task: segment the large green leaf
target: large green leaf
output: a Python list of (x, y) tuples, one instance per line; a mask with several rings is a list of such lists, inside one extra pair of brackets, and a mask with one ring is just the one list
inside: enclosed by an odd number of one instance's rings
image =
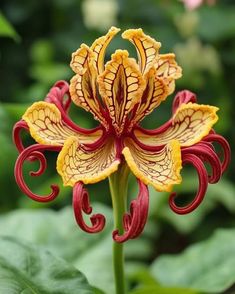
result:
[(74, 267), (70, 265), (61, 259), (55, 257), (50, 253), (48, 251), (26, 243), (18, 241), (17, 239), (5, 237), (0, 237), (0, 293), (15, 294), (21, 293), (34, 294), (92, 294), (93, 292), (86, 279), (83, 274)]
[(129, 294), (155, 294), (153, 293), (162, 294), (197, 294), (198, 292), (192, 290), (181, 288), (166, 288), (159, 286), (147, 286), (149, 287), (145, 287), (131, 291)]
[(235, 283), (235, 229), (220, 229), (211, 237), (207, 240), (191, 246), (184, 252), (176, 256), (172, 255), (160, 256), (153, 264), (151, 270), (153, 275), (158, 281), (164, 285), (190, 288), (210, 293), (220, 293), (227, 289)]
[[(35, 210), (17, 210), (0, 217), (0, 235), (11, 235), (37, 244), (48, 249), (55, 254), (72, 263), (85, 274), (91, 284), (103, 290), (108, 293), (114, 293), (114, 285), (112, 269), (112, 231), (113, 227), (112, 218), (112, 210), (104, 205), (98, 204), (93, 205), (94, 213), (101, 213), (106, 216), (107, 222), (104, 231), (98, 234), (92, 234), (84, 233), (76, 224), (73, 216), (73, 212), (71, 208), (66, 208), (58, 212), (47, 209)], [(142, 260), (151, 254), (151, 248), (147, 239), (145, 237), (125, 243), (127, 259), (138, 260)], [(132, 272), (138, 269), (137, 264), (134, 266), (128, 262), (128, 270)]]

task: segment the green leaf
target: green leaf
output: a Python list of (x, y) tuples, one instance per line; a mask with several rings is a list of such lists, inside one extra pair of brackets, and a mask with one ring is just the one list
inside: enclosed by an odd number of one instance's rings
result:
[(5, 36), (13, 38), (15, 41), (19, 41), (20, 39), (19, 35), (17, 33), (14, 29), (13, 27), (7, 20), (0, 11), (0, 36)]
[(191, 246), (184, 252), (178, 255), (167, 255), (159, 257), (153, 264), (151, 268), (151, 271), (154, 277), (163, 285), (178, 287), (184, 287), (206, 292), (211, 293), (221, 293), (235, 283), (235, 229), (220, 229), (207, 240)]
[[(98, 234), (89, 234), (82, 231), (76, 224), (74, 218), (72, 209), (69, 207), (57, 212), (48, 209), (32, 210), (20, 209), (0, 217), (0, 235), (11, 235), (40, 245), (57, 255), (72, 263), (80, 270), (84, 273), (90, 282), (97, 287), (108, 293), (114, 293), (114, 284), (112, 266), (112, 232), (113, 228), (112, 217), (112, 210), (104, 205), (98, 204), (93, 204), (93, 213), (101, 213), (105, 215), (107, 221), (104, 231)], [(148, 240), (143, 237), (139, 239), (125, 243), (126, 251), (126, 255), (127, 259), (132, 259), (143, 261), (142, 252), (145, 257), (150, 254), (151, 250)], [(127, 266), (130, 273), (139, 269), (136, 264), (133, 268), (128, 261)], [(86, 221), (89, 225), (89, 220)]]
[(16, 294), (20, 293), (45, 294), (78, 294), (76, 293), (85, 294), (92, 294), (93, 292), (86, 279), (83, 274), (74, 267), (70, 265), (61, 259), (55, 257), (47, 251), (38, 247), (19, 241), (17, 239), (5, 237), (0, 237), (0, 293)]

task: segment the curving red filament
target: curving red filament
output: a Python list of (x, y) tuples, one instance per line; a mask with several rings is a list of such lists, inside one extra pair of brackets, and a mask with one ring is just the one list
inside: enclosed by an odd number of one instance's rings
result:
[(203, 141), (214, 143), (217, 143), (222, 147), (223, 151), (224, 157), (221, 163), (222, 167), (222, 174), (226, 170), (231, 160), (231, 150), (229, 144), (226, 139), (222, 136), (215, 133), (212, 133), (203, 138)]
[(202, 161), (199, 157), (193, 154), (184, 154), (182, 160), (183, 160), (183, 164), (192, 164), (196, 169), (198, 175), (199, 181), (199, 187), (196, 195), (193, 201), (189, 204), (183, 207), (180, 207), (175, 204), (175, 197), (178, 195), (175, 193), (170, 194), (169, 203), (170, 207), (175, 213), (180, 214), (187, 214), (191, 212), (197, 208), (200, 205), (204, 198), (208, 185), (208, 179), (207, 170), (206, 170)]
[(45, 196), (38, 195), (34, 193), (29, 189), (24, 180), (23, 175), (23, 165), (26, 160), (29, 160), (29, 158), (33, 158), (38, 160), (40, 164), (39, 170), (35, 171), (31, 171), (30, 174), (32, 176), (38, 176), (42, 175), (46, 168), (47, 164), (45, 156), (41, 153), (44, 151), (60, 151), (61, 149), (62, 148), (57, 146), (43, 145), (36, 144), (29, 147), (28, 147), (22, 151), (17, 159), (14, 172), (16, 181), (18, 185), (22, 192), (32, 199), (39, 202), (48, 202), (53, 200), (58, 196), (59, 192), (59, 187), (56, 185), (51, 185), (52, 190), (50, 194)]
[(192, 92), (187, 90), (183, 90), (183, 91), (178, 92), (176, 96), (175, 95), (173, 102), (172, 109), (173, 115), (181, 105), (181, 104), (185, 103), (184, 104), (190, 103), (188, 102), (196, 103), (197, 101), (196, 95)]
[(136, 199), (131, 202), (130, 209), (130, 213), (125, 213), (123, 217), (123, 222), (124, 234), (120, 235), (118, 230), (113, 231), (113, 238), (116, 242), (121, 243), (127, 241), (127, 240), (137, 238), (142, 232), (146, 223), (148, 214), (149, 202), (149, 194), (148, 187), (139, 180), (138, 181), (139, 189), (139, 193), (137, 199)]
[(83, 216), (83, 212), (88, 215), (92, 213), (92, 207), (90, 206), (89, 197), (88, 191), (85, 189), (82, 182), (77, 182), (73, 188), (73, 206), (75, 218), (77, 223), (82, 230), (89, 233), (97, 233), (103, 230), (103, 229), (105, 225), (105, 217), (101, 214), (95, 214), (90, 217), (91, 222), (92, 226), (88, 226), (84, 221)]

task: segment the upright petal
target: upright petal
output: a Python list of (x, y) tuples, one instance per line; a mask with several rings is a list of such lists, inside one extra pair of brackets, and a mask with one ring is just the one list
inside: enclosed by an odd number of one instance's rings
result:
[(139, 101), (142, 95), (145, 86), (145, 82), (139, 70), (138, 69), (137, 65), (133, 59), (128, 58), (128, 52), (125, 50), (117, 50), (112, 56), (111, 61), (107, 63), (105, 69), (104, 73), (100, 76), (98, 80), (100, 93), (103, 99), (109, 110), (110, 116), (117, 134), (121, 134), (124, 128), (125, 122), (128, 114), (132, 109), (135, 104)]
[(218, 108), (213, 106), (205, 105), (201, 105), (189, 102), (191, 103), (186, 104), (182, 104), (177, 110), (172, 119), (164, 126), (158, 131), (157, 129), (153, 131), (149, 130), (140, 129), (136, 129), (134, 133), (137, 138), (141, 143), (152, 146), (157, 146), (164, 145), (175, 139), (179, 141), (182, 148), (183, 147), (190, 146), (197, 143), (204, 137), (208, 135), (213, 125), (217, 122), (218, 118), (217, 114)]
[(75, 104), (83, 108), (87, 111), (92, 113), (95, 119), (101, 122), (104, 127), (108, 128), (107, 121), (104, 116), (102, 106), (98, 98), (97, 93), (96, 87), (97, 73), (95, 62), (95, 57), (93, 53), (89, 47), (83, 44), (82, 44), (80, 48), (74, 53), (72, 55), (71, 68), (77, 73), (73, 77), (70, 82), (70, 92), (71, 98)]
[(111, 27), (107, 34), (106, 35), (99, 38), (92, 44), (91, 49), (93, 53), (94, 59), (96, 66), (98, 74), (101, 74), (104, 70), (104, 64), (105, 52), (107, 47), (113, 38), (113, 37), (121, 30), (115, 27)]
[(146, 87), (143, 93), (141, 100), (137, 109), (131, 122), (131, 126), (140, 121), (147, 115), (153, 111), (154, 109), (160, 105), (160, 103), (166, 99), (168, 95), (168, 87), (165, 83), (163, 79), (164, 78), (159, 78), (156, 74), (156, 70), (155, 68), (151, 68), (146, 74), (145, 76), (146, 80)]
[(175, 60), (175, 54), (171, 53), (167, 54), (163, 54), (159, 55), (154, 64), (156, 68), (158, 77), (162, 77), (167, 85), (168, 85), (168, 95), (172, 94), (174, 92), (175, 88), (175, 80), (180, 78), (182, 75), (182, 70)]
[(84, 184), (95, 183), (100, 181), (104, 179), (117, 170), (120, 161), (117, 157), (117, 153), (115, 145), (115, 141), (111, 138), (107, 139), (102, 145), (95, 149), (90, 149), (81, 144), (79, 144), (79, 140), (75, 137), (70, 137), (65, 143), (58, 157), (57, 162), (57, 171), (62, 176), (63, 182), (65, 186), (74, 186), (78, 182), (83, 182)]
[(144, 34), (142, 30), (143, 29), (130, 29), (125, 31), (122, 35), (123, 38), (128, 40), (133, 43), (136, 48), (138, 55), (140, 69), (143, 74), (148, 71), (149, 67), (155, 59), (157, 57), (160, 46), (161, 48), (161, 43), (156, 41), (152, 38), (149, 36)]
[(84, 134), (77, 131), (73, 129), (64, 122), (61, 117), (61, 114), (57, 107), (53, 104), (45, 102), (36, 102), (30, 107), (26, 111), (22, 118), (27, 124), (29, 128), (31, 136), (40, 144), (48, 145), (61, 146), (63, 145), (66, 139), (72, 136), (76, 136), (81, 142), (86, 143), (91, 143), (95, 141), (100, 138), (102, 134), (101, 130), (94, 131), (93, 133), (88, 134)]
[(170, 142), (164, 147), (157, 151), (150, 151), (143, 149), (138, 145), (131, 139), (125, 139), (125, 146), (126, 146), (123, 150), (123, 154), (126, 160), (128, 165), (137, 178), (147, 185), (149, 184), (153, 185), (156, 190), (161, 191), (170, 191), (173, 184), (179, 184), (181, 181), (180, 171), (182, 167), (181, 164), (181, 157), (180, 146), (178, 141), (174, 140)]

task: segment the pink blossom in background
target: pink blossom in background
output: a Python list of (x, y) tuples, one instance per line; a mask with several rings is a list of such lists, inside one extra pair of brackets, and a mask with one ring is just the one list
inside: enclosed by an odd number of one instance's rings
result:
[(202, 5), (204, 1), (206, 3), (210, 5), (211, 5), (215, 4), (215, 0), (204, 0), (206, 1), (200, 0), (182, 0), (182, 1), (184, 4), (186, 8), (186, 9), (190, 10), (194, 10), (195, 9), (201, 5)]

